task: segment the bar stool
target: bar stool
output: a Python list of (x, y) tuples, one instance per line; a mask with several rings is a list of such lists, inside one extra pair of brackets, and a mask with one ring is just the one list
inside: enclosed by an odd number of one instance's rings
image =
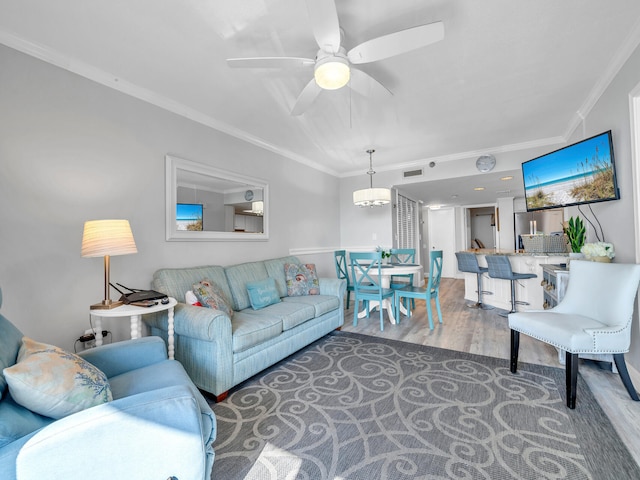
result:
[(482, 275), (488, 272), (488, 268), (479, 266), (476, 254), (465, 252), (457, 252), (455, 253), (458, 265), (458, 270), (462, 272), (475, 273), (477, 277), (477, 285), (478, 301), (474, 304), (466, 305), (472, 308), (492, 309), (493, 307), (482, 303), (482, 295), (487, 294), (491, 295), (493, 292), (482, 290)]
[(505, 317), (510, 313), (516, 313), (516, 305), (529, 305), (529, 303), (522, 301), (517, 301), (515, 297), (515, 282), (518, 280), (537, 278), (537, 275), (533, 273), (517, 273), (513, 272), (508, 256), (504, 255), (486, 255), (486, 259), (488, 266), (489, 277), (501, 279), (510, 280), (511, 284), (511, 312), (501, 313), (498, 314)]

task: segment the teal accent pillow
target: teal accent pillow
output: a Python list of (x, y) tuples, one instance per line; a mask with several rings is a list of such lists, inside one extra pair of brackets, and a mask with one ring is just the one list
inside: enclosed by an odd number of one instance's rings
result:
[(222, 289), (213, 281), (208, 279), (205, 279), (198, 283), (193, 285), (192, 284), (193, 292), (200, 303), (203, 306), (224, 312), (226, 314), (231, 318), (233, 317), (234, 311), (231, 303)]
[(248, 282), (246, 286), (251, 305), (254, 310), (257, 310), (279, 302), (281, 302), (277, 289), (275, 280), (270, 277), (266, 279), (258, 281)]
[(319, 281), (317, 276), (315, 264), (290, 264), (288, 263), (284, 265), (287, 289), (287, 296), (320, 295), (320, 290)]
[(57, 347), (37, 342), (25, 336), (18, 354), (17, 364), (3, 370), (11, 395), (16, 402), (26, 408), (41, 415), (57, 419), (112, 400), (112, 392), (106, 375), (95, 366), (78, 356), (67, 352)]

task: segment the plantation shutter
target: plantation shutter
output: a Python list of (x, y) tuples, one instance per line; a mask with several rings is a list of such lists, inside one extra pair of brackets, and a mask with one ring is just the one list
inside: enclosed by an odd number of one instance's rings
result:
[(397, 195), (397, 210), (396, 221), (397, 243), (396, 248), (416, 248), (416, 242), (417, 234), (416, 230), (417, 226), (417, 202), (410, 199), (399, 193)]

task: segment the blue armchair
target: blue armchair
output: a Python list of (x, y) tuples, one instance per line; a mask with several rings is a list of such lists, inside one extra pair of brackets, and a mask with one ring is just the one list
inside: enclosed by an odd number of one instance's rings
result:
[[(4, 370), (16, 364), (23, 337), (22, 333), (0, 314), (0, 476), (3, 480), (82, 479), (145, 478), (210, 479), (214, 457), (212, 446), (216, 432), (214, 414), (179, 362), (167, 359), (166, 346), (159, 337), (149, 337), (111, 344), (82, 352), (80, 356), (100, 369), (108, 379), (114, 400), (56, 419), (42, 416), (18, 404), (12, 396)], [(0, 289), (0, 307), (3, 301)]]

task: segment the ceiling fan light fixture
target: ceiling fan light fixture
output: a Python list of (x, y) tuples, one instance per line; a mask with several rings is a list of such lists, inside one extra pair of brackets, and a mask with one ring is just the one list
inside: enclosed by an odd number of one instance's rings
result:
[(321, 88), (327, 90), (335, 90), (343, 87), (350, 81), (350, 67), (347, 59), (341, 56), (331, 55), (317, 61), (314, 72), (314, 77), (317, 85)]

